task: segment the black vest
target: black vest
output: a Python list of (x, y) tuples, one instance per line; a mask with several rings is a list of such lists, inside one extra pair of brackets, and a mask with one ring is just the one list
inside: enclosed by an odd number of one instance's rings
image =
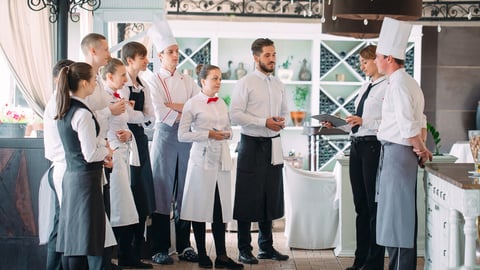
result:
[[(91, 111), (86, 105), (79, 101), (75, 99), (71, 98), (71, 103), (70, 107), (65, 115), (63, 119), (57, 121), (57, 126), (62, 143), (64, 148), (66, 161), (67, 165), (67, 169), (73, 170), (86, 171), (101, 169), (103, 166), (103, 161), (95, 162), (90, 163), (85, 160), (83, 154), (81, 150), (81, 145), (78, 137), (78, 133), (72, 129), (71, 124), (72, 119), (75, 112), (76, 111), (81, 108), (84, 108), (91, 112)], [(96, 135), (98, 135), (100, 129), (99, 125), (92, 112), (92, 117), (95, 123)]]

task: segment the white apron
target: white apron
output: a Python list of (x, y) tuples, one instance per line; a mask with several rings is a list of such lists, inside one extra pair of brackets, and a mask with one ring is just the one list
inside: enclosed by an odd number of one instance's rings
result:
[(110, 140), (110, 146), (112, 149), (116, 149), (113, 153), (113, 168), (110, 177), (110, 199), (111, 207), (110, 222), (113, 228), (114, 227), (124, 226), (134, 224), (139, 222), (138, 214), (136, 208), (130, 185), (130, 168), (129, 161), (130, 157), (129, 150), (130, 147), (129, 143), (122, 143), (117, 140)]
[(183, 201), (181, 213), (181, 219), (202, 222), (213, 222), (213, 215), (215, 192), (216, 185), (218, 185), (219, 193), (222, 209), (223, 222), (229, 222), (233, 220), (232, 217), (231, 170), (231, 159), (227, 140), (222, 142), (209, 144), (208, 142), (203, 143), (193, 143), (188, 164), (188, 168), (186, 178), (186, 182), (183, 195)]

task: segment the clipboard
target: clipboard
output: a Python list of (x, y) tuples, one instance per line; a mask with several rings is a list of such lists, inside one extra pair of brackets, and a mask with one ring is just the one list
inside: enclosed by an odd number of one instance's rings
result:
[(334, 127), (339, 127), (345, 125), (347, 125), (347, 123), (345, 119), (332, 115), (326, 114), (323, 114), (319, 115), (315, 115), (310, 117), (313, 118), (320, 121), (320, 122), (324, 122), (326, 121), (331, 122)]

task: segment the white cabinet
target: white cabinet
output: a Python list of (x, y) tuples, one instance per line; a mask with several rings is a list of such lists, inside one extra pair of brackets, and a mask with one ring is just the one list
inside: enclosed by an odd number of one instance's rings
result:
[(455, 164), (432, 164), (427, 167), (427, 173), (425, 179), (426, 213), (426, 217), (425, 270), (459, 269), (460, 265), (463, 269), (479, 269), (475, 264), (476, 257), (477, 226), (475, 223), (480, 213), (480, 187), (475, 179), (468, 177), (467, 171), (473, 167), (473, 164)]
[[(444, 222), (448, 221), (449, 215), (445, 214), (445, 210), (441, 210), (440, 206), (435, 206), (428, 194), (432, 189), (432, 185), (428, 183), (424, 185), (424, 170), (419, 168), (417, 176), (417, 209), (418, 225), (417, 242), (418, 256), (425, 254), (425, 266), (431, 260), (428, 256), (433, 253), (429, 251), (435, 250), (438, 254), (447, 254), (448, 249), (446, 247), (437, 235), (445, 235), (445, 230), (433, 231), (431, 225), (427, 225), (436, 219), (435, 226), (438, 228), (445, 226)], [(349, 157), (342, 156), (338, 156), (334, 172), (337, 179), (337, 196), (339, 199), (339, 210), (340, 212), (338, 237), (339, 241), (334, 251), (337, 256), (354, 256), (356, 246), (355, 225), (355, 218), (356, 216), (353, 201), (353, 197), (351, 189), (349, 171)], [(443, 156), (433, 156), (433, 162), (438, 163), (454, 163), (457, 158), (448, 154)], [(442, 268), (428, 268), (437, 270)], [(433, 239), (440, 242), (432, 242)], [(439, 250), (441, 246), (443, 247), (441, 251)], [(435, 215), (435, 219), (431, 218)]]

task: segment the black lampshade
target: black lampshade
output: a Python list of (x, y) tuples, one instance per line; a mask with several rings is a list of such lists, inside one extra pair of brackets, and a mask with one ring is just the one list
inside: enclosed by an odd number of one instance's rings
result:
[(410, 21), (419, 19), (422, 15), (422, 0), (333, 0), (333, 14), (338, 17), (347, 19), (358, 20), (382, 20), (386, 16), (399, 20)]
[[(335, 21), (332, 18), (333, 4), (328, 4), (326, 0), (324, 3), (324, 13), (325, 21), (322, 25), (322, 32), (328, 34), (352, 37), (360, 39), (367, 38), (375, 38), (379, 36), (380, 28), (381, 30), (382, 21), (375, 21), (377, 20), (368, 21), (366, 25), (363, 21), (346, 19), (337, 17)], [(333, 0), (333, 3), (340, 0)]]

